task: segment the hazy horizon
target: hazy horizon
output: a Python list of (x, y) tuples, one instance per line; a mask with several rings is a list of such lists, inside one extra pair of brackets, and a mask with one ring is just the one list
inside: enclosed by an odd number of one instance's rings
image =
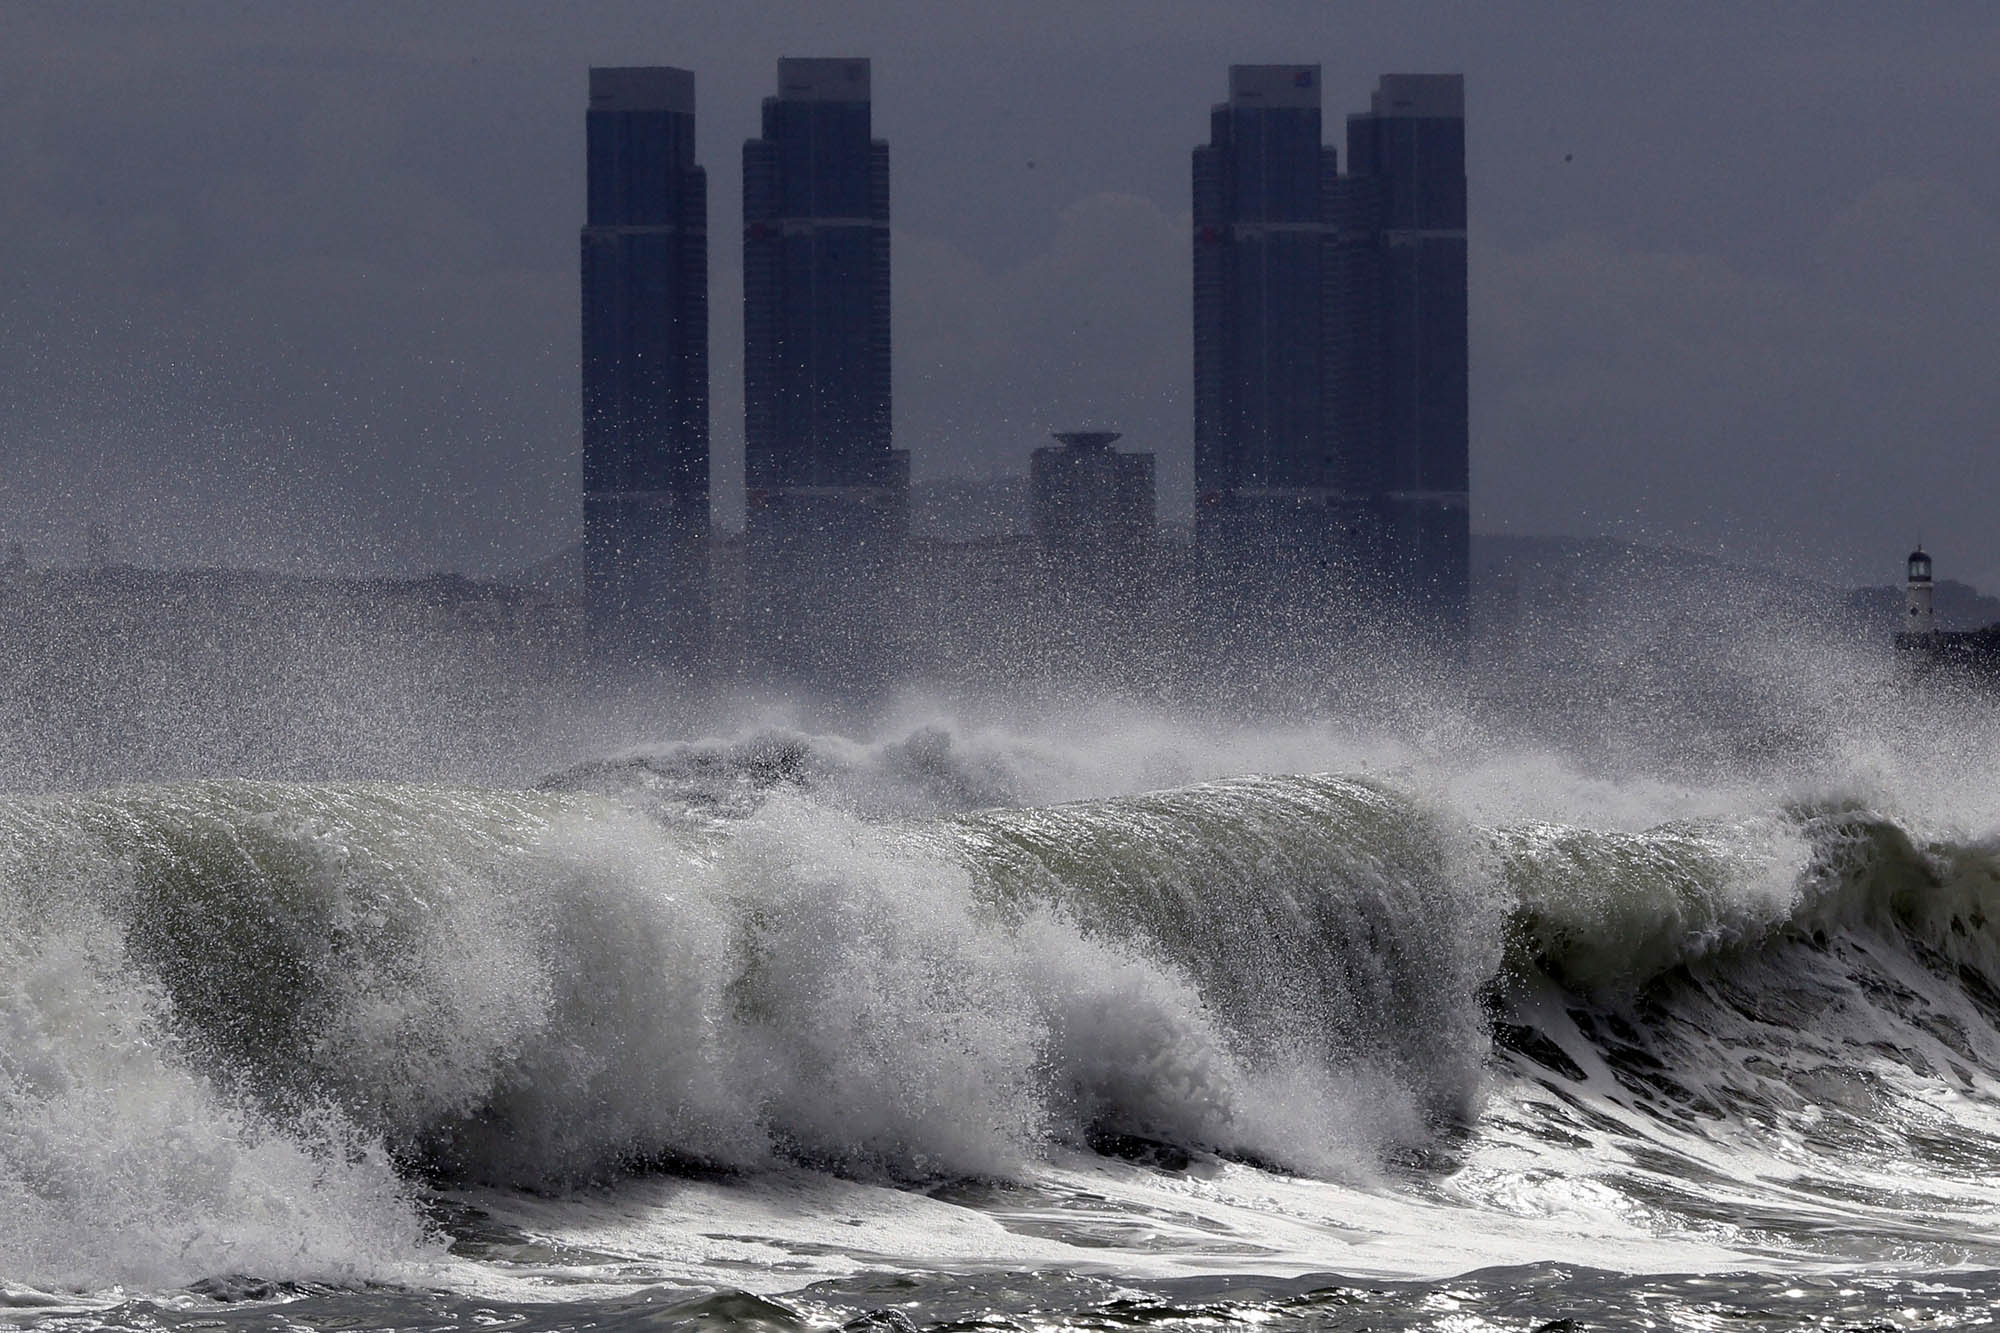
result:
[(1261, 7), (1252, 15), (1193, 5), (1020, 6), (979, 14), (903, 5), (701, 7), (615, 4), (554, 13), (522, 5), (269, 9), (242, 5), (13, 7), (0, 14), (0, 243), (0, 331), (16, 353), (0, 385), (0, 541), (27, 541), (40, 561), (78, 558), (89, 525), (104, 524), (120, 559), (357, 573), (504, 572), (548, 557), (578, 535), (576, 231), (582, 220), (584, 86), (590, 64), (673, 64), (695, 71), (700, 159), (709, 174), (712, 442), (720, 522), (741, 505), (739, 154), (782, 55), (857, 54), (873, 58), (876, 132), (892, 145), (897, 437), (921, 478), (1019, 471), (1049, 429), (1102, 421), (1160, 457), (1162, 520), (1179, 521), (1190, 502), (1188, 157), (1235, 61), (1320, 61), (1329, 144), (1387, 71), (1463, 71), (1467, 81), (1472, 237), (1473, 528), (1490, 534), (1618, 535), (1859, 585), (1892, 582), (1912, 541), (1938, 553), (1940, 577), (2000, 585), (1981, 497), (1997, 480), (1991, 291), (2000, 289), (2000, 179), (1988, 125), (2000, 87), (2000, 15), (1978, 6), (1646, 10)]

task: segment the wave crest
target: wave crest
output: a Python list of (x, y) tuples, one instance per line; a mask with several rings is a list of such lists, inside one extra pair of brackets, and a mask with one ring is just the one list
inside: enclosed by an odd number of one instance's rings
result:
[[(1307, 776), (1232, 779), (1107, 800), (898, 820), (868, 819), (775, 783), (739, 818), (688, 820), (644, 803), (589, 795), (215, 782), (0, 804), (0, 887), (5, 893), (0, 1213), (55, 1236), (10, 1278), (164, 1280), (214, 1264), (234, 1218), (270, 1218), (269, 1196), (311, 1201), (259, 1234), (273, 1246), (267, 1277), (424, 1253), (423, 1232), (388, 1163), (497, 1184), (556, 1186), (635, 1166), (693, 1162), (750, 1170), (789, 1160), (896, 1179), (1021, 1173), (1053, 1144), (1148, 1140), (1339, 1176), (1361, 1173), (1473, 1119), (1493, 1072), (1489, 1014), (1553, 982), (1580, 1023), (1545, 1040), (1602, 1045), (1591, 1012), (1622, 1012), (1690, 968), (1790, 969), (1787, 953), (1843, 933), (1895, 941), (1913, 967), (2000, 1011), (1999, 860), (1984, 843), (1921, 845), (1888, 819), (1839, 804), (1614, 833), (1527, 822), (1487, 830), (1381, 779)], [(186, 1259), (106, 1251), (84, 1237), (121, 1235), (120, 1207)]]

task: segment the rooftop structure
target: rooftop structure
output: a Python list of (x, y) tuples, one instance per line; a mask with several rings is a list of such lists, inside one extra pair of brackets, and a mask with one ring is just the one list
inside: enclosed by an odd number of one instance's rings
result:
[(1116, 431), (1094, 429), (1056, 432), (1059, 447), (1036, 448), (1031, 459), (1031, 512), (1034, 531), (1046, 550), (1062, 557), (1089, 560), (1128, 560), (1138, 554), (1152, 535), (1155, 521), (1155, 457), (1149, 453), (1120, 452), (1111, 447), (1122, 436)]

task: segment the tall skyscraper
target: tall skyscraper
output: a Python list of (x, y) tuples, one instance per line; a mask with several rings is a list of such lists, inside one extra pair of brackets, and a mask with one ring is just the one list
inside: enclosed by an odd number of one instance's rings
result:
[(908, 456), (891, 448), (889, 146), (871, 136), (870, 64), (866, 59), (781, 59), (778, 95), (762, 102), (763, 134), (744, 145), (746, 532), (760, 644), (769, 659), (832, 675), (868, 654), (854, 623), (868, 598), (881, 595), (907, 522)]
[(1329, 572), (1323, 589), (1395, 598), (1432, 625), (1456, 630), (1464, 622), (1466, 577), (1466, 307), (1462, 87), (1461, 76), (1387, 76), (1369, 113), (1350, 120), (1350, 174), (1338, 174), (1335, 150), (1323, 146), (1319, 66), (1232, 66), (1229, 101), (1212, 110), (1211, 142), (1194, 150), (1193, 179), (1197, 526), (1202, 545), (1253, 584), (1277, 565)]
[(1362, 326), (1377, 340), (1374, 402), (1359, 403), (1363, 417), (1371, 417), (1390, 568), (1415, 575), (1414, 591), (1433, 619), (1462, 629), (1469, 595), (1469, 448), (1467, 210), (1463, 76), (1458, 75), (1386, 75), (1380, 80), (1369, 112), (1348, 117), (1348, 173), (1372, 211), (1374, 273)]
[(1355, 518), (1351, 460), (1337, 449), (1329, 391), (1327, 272), (1328, 248), (1327, 192), (1335, 171), (1335, 153), (1321, 144), (1320, 68), (1315, 65), (1231, 66), (1229, 100), (1211, 110), (1211, 143), (1195, 149), (1193, 164), (1195, 404), (1195, 454), (1199, 532), (1204, 545), (1243, 559), (1260, 547), (1322, 541)]
[(675, 68), (591, 68), (588, 128), (587, 219), (581, 234), (583, 450), (586, 594), (590, 622), (601, 642), (648, 654), (697, 652), (705, 641), (708, 621), (709, 471), (706, 173), (695, 162), (693, 75)]

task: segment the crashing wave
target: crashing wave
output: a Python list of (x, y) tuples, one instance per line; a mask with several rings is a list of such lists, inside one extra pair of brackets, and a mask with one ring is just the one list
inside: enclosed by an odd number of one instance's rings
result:
[[(1880, 1059), (1956, 1089), (2000, 1073), (1995, 849), (1918, 841), (1889, 819), (1840, 804), (1617, 833), (1532, 822), (1482, 828), (1394, 782), (1357, 776), (1244, 777), (1098, 801), (872, 821), (805, 796), (798, 755), (734, 821), (662, 819), (658, 803), (593, 794), (218, 782), (0, 802), (7, 985), (0, 989), (0, 1219), (10, 1281), (65, 1281), (76, 1267), (162, 1281), (249, 1266), (269, 1277), (353, 1274), (424, 1250), (423, 1227), (395, 1174), (551, 1188), (628, 1170), (697, 1163), (741, 1171), (794, 1162), (889, 1180), (1020, 1175), (1056, 1145), (1156, 1143), (1354, 1180), (1462, 1139), (1500, 1077), (1575, 1135), (1731, 1134), (1796, 1113), (1804, 1087), (1872, 1089), (1848, 1118), (1917, 1127), (1908, 1092), (1881, 1092)], [(105, 1254), (118, 1211), (153, 1219), (151, 1250)], [(1758, 1068), (1732, 1034), (1788, 1023), (1822, 1033), (1761, 1041)], [(705, 778), (734, 783), (762, 754), (718, 758)]]

